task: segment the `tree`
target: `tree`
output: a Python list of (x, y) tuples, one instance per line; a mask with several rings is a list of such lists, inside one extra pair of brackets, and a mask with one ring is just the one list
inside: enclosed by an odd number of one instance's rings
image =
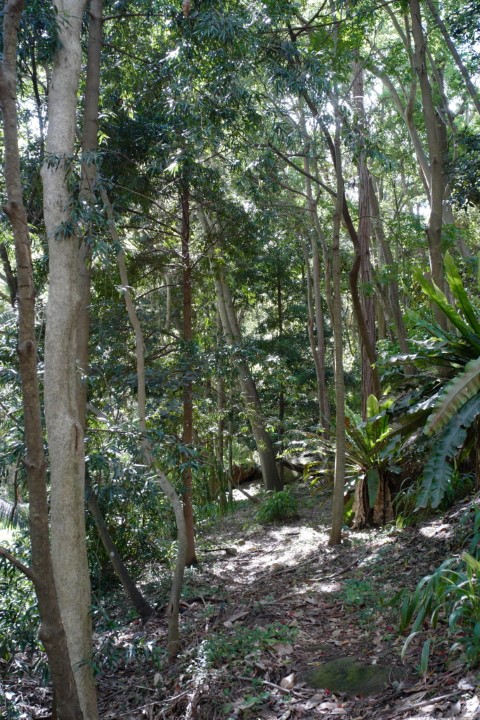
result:
[(57, 593), (50, 547), (46, 478), (46, 462), (44, 453), (39, 390), (37, 375), (37, 349), (35, 329), (35, 296), (27, 215), (23, 201), (18, 140), (16, 100), (16, 64), (17, 36), (23, 4), (21, 0), (8, 0), (4, 7), (3, 38), (3, 60), (0, 70), (0, 105), (3, 119), (5, 152), (5, 176), (8, 202), (5, 211), (11, 222), (14, 236), (17, 273), (17, 297), (19, 317), (18, 350), (21, 378), (27, 455), (26, 462), (30, 506), (29, 523), (32, 553), (32, 568), (26, 568), (11, 558), (16, 566), (33, 580), (38, 600), (41, 620), (40, 638), (44, 644), (49, 661), (55, 692), (56, 711), (60, 720), (79, 720), (83, 717), (71, 654), (71, 650), (62, 620)]
[(76, 392), (77, 378), (76, 362), (77, 338), (76, 330), (79, 308), (78, 239), (77, 227), (71, 216), (72, 198), (69, 181), (73, 160), (76, 123), (77, 95), (81, 64), (80, 36), (85, 0), (55, 0), (54, 5), (57, 15), (58, 48), (55, 54), (49, 96), (46, 156), (42, 170), (44, 197), (44, 214), (49, 250), (49, 283), (45, 345), (45, 413), (49, 450), (51, 485), (52, 556), (56, 588), (81, 707), (84, 717), (93, 720), (98, 717), (95, 686), (91, 661), (92, 650), (90, 582), (86, 549), (84, 502), (85, 457), (83, 427), (79, 416)]

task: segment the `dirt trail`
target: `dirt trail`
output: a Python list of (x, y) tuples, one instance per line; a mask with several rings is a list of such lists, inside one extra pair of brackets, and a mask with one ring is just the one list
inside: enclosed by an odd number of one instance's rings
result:
[[(295, 718), (406, 720), (455, 717), (469, 719), (480, 717), (480, 701), (476, 691), (478, 680), (463, 668), (446, 670), (442, 644), (432, 659), (432, 669), (424, 680), (416, 673), (424, 638), (420, 637), (411, 643), (404, 664), (399, 655), (405, 638), (398, 634), (398, 610), (385, 604), (401, 587), (413, 588), (421, 577), (435, 569), (457, 546), (459, 509), (444, 518), (435, 518), (422, 527), (349, 533), (339, 548), (328, 547), (330, 508), (328, 495), (312, 497), (306, 487), (296, 487), (300, 505), (300, 518), (283, 525), (260, 526), (254, 522), (256, 507), (250, 504), (218, 523), (213, 530), (199, 534), (200, 567), (187, 573), (183, 611), (184, 650), (175, 666), (156, 673), (151, 669), (141, 680), (137, 671), (121, 694), (124, 702), (131, 710), (122, 717), (272, 720)], [(380, 690), (373, 691), (360, 679), (362, 690), (335, 692), (329, 688), (314, 689), (311, 684), (312, 672), (328, 661), (349, 658), (360, 664), (385, 670)], [(164, 633), (164, 622), (155, 620), (140, 632), (161, 644)], [(102, 717), (120, 718), (118, 707), (109, 709)], [(132, 692), (136, 683), (150, 692)]]
[[(329, 495), (312, 497), (304, 485), (293, 489), (299, 500), (300, 518), (283, 525), (260, 526), (255, 520), (256, 505), (247, 503), (238, 511), (198, 533), (199, 567), (187, 571), (182, 604), (182, 652), (175, 664), (168, 666), (163, 655), (167, 627), (162, 612), (168, 589), (168, 575), (144, 584), (150, 600), (159, 604), (159, 614), (143, 627), (135, 622), (112, 629), (101, 627), (97, 635), (98, 657), (107, 656), (98, 679), (101, 716), (104, 720), (149, 718), (280, 720), (311, 718), (358, 720), (405, 720), (449, 718), (480, 719), (479, 677), (461, 667), (446, 669), (445, 645), (440, 644), (433, 656), (430, 673), (423, 680), (416, 671), (424, 639), (422, 634), (411, 643), (403, 664), (399, 656), (405, 638), (398, 634), (398, 609), (386, 604), (399, 589), (412, 587), (459, 548), (460, 520), (467, 510), (468, 503), (415, 529), (348, 532), (342, 545), (333, 549), (327, 545), (330, 514)], [(340, 692), (331, 687), (312, 687), (312, 674), (328, 662), (340, 660)], [(34, 690), (38, 713), (21, 717), (47, 717)], [(342, 684), (347, 675), (358, 687), (348, 690)], [(366, 670), (375, 683), (372, 689), (362, 673)]]

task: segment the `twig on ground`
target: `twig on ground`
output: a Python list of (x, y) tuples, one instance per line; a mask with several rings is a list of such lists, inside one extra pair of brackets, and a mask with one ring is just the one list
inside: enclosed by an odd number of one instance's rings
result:
[[(304, 699), (304, 695), (292, 689), (289, 690), (281, 687), (281, 686), (271, 682), (261, 679), (262, 684), (276, 689), (282, 693), (292, 695), (297, 698)], [(244, 676), (239, 676), (238, 679), (241, 680), (252, 682), (255, 678)]]
[(422, 700), (411, 704), (407, 707), (402, 710), (400, 710), (393, 715), (390, 716), (392, 720), (395, 718), (400, 717), (405, 713), (410, 713), (412, 710), (420, 708), (425, 706), (432, 705), (460, 694), (465, 691), (458, 689), (449, 693), (428, 699)]

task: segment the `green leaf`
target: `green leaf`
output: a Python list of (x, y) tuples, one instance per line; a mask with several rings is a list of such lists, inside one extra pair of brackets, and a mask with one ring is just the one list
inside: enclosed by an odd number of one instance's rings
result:
[(429, 298), (433, 302), (438, 306), (450, 321), (460, 332), (471, 345), (475, 348), (476, 352), (480, 355), (480, 338), (471, 332), (471, 327), (467, 324), (456, 310), (450, 303), (444, 293), (435, 284), (424, 277), (420, 270), (414, 271), (414, 278), (420, 285), (423, 291)]
[(422, 675), (426, 676), (428, 669), (429, 657), (430, 655), (431, 637), (425, 641), (423, 646), (419, 668)]
[(372, 394), (368, 396), (366, 406), (367, 418), (372, 418), (379, 414), (380, 408), (378, 401), (375, 395)]
[(413, 639), (415, 637), (420, 633), (417, 632), (412, 632), (407, 638), (403, 646), (401, 653), (401, 659), (403, 660), (405, 656), (407, 650), (410, 643)]
[(467, 363), (463, 371), (456, 376), (445, 388), (439, 397), (437, 406), (428, 419), (425, 428), (426, 435), (432, 435), (440, 431), (460, 408), (480, 391), (480, 357)]
[(369, 469), (366, 475), (368, 489), (369, 503), (370, 508), (373, 508), (377, 499), (380, 483), (380, 478), (378, 469), (375, 467)]
[(451, 256), (448, 251), (445, 255), (444, 262), (446, 273), (448, 283), (453, 295), (459, 304), (465, 316), (475, 333), (480, 337), (480, 324), (477, 318), (477, 313), (469, 300), (466, 292), (459, 272)]
[(444, 431), (436, 442), (424, 469), (421, 491), (417, 500), (417, 509), (429, 506), (435, 508), (439, 505), (451, 480), (453, 467), (447, 460), (455, 457), (465, 441), (466, 435), (466, 430), (480, 412), (480, 397), (474, 395), (451, 419)]

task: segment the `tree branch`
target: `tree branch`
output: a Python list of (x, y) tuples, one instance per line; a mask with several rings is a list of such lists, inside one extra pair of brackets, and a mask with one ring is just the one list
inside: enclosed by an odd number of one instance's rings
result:
[(33, 582), (35, 582), (35, 576), (31, 568), (25, 565), (13, 555), (5, 548), (2, 546), (0, 546), (0, 556), (5, 558), (18, 570), (24, 574), (27, 578)]

